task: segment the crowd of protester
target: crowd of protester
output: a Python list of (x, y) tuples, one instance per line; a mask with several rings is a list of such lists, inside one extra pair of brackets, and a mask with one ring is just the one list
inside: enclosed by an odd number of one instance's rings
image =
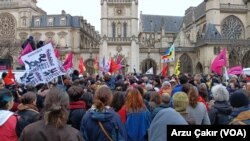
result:
[(1, 141), (73, 141), (160, 141), (167, 140), (167, 131), (166, 125), (250, 125), (250, 82), (247, 75), (242, 75), (238, 76), (234, 75), (228, 80), (224, 80), (223, 77), (213, 74), (207, 75), (197, 74), (193, 75), (187, 74), (174, 75), (166, 78), (160, 76), (129, 74), (125, 76), (119, 75), (112, 75), (107, 73), (102, 76), (82, 76), (75, 70), (72, 76), (59, 77), (58, 81), (53, 81), (47, 84), (42, 84), (35, 87), (30, 85), (15, 84), (9, 85), (4, 83), (4, 77), (0, 82), (0, 135)]

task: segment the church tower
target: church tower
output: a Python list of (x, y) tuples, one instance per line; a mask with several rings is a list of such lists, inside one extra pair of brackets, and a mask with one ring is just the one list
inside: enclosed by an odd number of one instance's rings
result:
[(111, 57), (114, 58), (121, 57), (123, 62), (122, 63), (124, 66), (129, 65), (123, 69), (126, 73), (133, 72), (134, 70), (139, 71), (139, 47), (137, 38), (138, 34), (138, 0), (101, 0), (101, 38), (102, 38), (100, 46), (100, 57), (99, 55), (100, 61), (104, 56), (106, 60)]

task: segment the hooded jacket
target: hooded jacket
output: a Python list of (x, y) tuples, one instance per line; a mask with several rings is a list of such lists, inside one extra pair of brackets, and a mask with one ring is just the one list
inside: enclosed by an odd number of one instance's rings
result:
[(122, 140), (127, 141), (127, 134), (124, 126), (119, 116), (113, 109), (109, 107), (105, 107), (105, 109), (101, 112), (100, 112), (94, 107), (93, 107), (87, 111), (82, 120), (81, 127), (80, 125), (80, 130), (85, 140), (86, 141), (109, 141), (109, 140), (98, 124), (98, 122), (101, 122), (104, 128), (112, 139), (115, 140)]
[(229, 121), (229, 117), (232, 111), (232, 107), (230, 105), (227, 101), (215, 101), (214, 104), (209, 111), (209, 116), (211, 123), (211, 125), (226, 125), (228, 124), (230, 120)]
[(18, 137), (16, 133), (16, 131), (17, 117), (13, 115), (15, 114), (11, 112), (6, 110), (0, 110), (0, 133), (1, 141), (18, 141)]

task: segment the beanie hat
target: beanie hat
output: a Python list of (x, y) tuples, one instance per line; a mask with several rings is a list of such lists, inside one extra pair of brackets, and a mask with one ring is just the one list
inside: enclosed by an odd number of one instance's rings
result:
[(247, 97), (246, 96), (246, 95), (239, 91), (237, 91), (231, 95), (230, 99), (230, 103), (232, 107), (236, 107), (236, 108), (245, 106), (249, 105), (249, 102)]
[(173, 97), (173, 101), (174, 109), (178, 112), (185, 112), (187, 107), (189, 103), (188, 95), (184, 92), (178, 92), (176, 93), (175, 93)]

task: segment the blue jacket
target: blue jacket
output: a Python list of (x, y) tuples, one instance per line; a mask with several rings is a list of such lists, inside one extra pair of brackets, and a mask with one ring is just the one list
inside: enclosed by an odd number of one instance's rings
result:
[(147, 110), (141, 110), (143, 111), (135, 112), (127, 112), (126, 116), (127, 114), (126, 122), (125, 124), (128, 136), (128, 141), (147, 141), (147, 132), (151, 122), (151, 115), (149, 111)]
[(115, 141), (127, 141), (127, 134), (124, 126), (118, 114), (111, 108), (105, 108), (103, 112), (98, 112), (97, 109), (93, 108), (90, 108), (83, 117), (80, 128), (80, 130), (85, 140), (86, 141), (109, 141), (109, 140), (102, 130), (98, 124), (98, 121), (101, 122), (105, 129), (108, 133), (111, 138)]

